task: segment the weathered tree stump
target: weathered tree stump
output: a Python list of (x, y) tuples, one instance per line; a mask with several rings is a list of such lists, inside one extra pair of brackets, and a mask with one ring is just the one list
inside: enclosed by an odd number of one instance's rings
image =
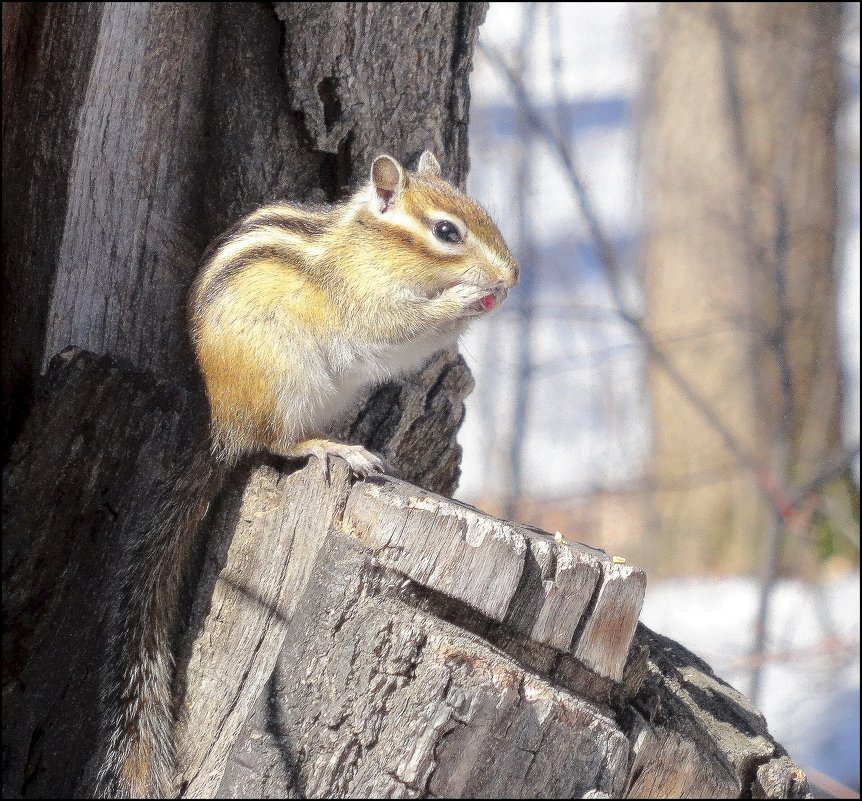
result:
[[(642, 572), (593, 549), (506, 521), (389, 476), (354, 481), (337, 465), (326, 482), (313, 459), (305, 468), (264, 459), (240, 469), (213, 510), (177, 668), (184, 715), (178, 727), (182, 772), (176, 789), (185, 797), (468, 796), (561, 797), (806, 797), (808, 780), (771, 737), (761, 714), (691, 653), (636, 623), (646, 583)], [(98, 726), (98, 676), (111, 575), (123, 546), (124, 522), (156, 495), (199, 419), (188, 392), (110, 359), (71, 348), (55, 358), (4, 475), (4, 797), (89, 795)], [(450, 422), (460, 414), (439, 384), (461, 380), (446, 357), (431, 362), (410, 391), (394, 386), (383, 392), (402, 393), (401, 414), (388, 431), (394, 454), (404, 453), (404, 438), (417, 437), (419, 419)], [(422, 453), (420, 473), (433, 477), (434, 458)], [(373, 404), (352, 428), (357, 437), (374, 411)], [(417, 387), (430, 388), (419, 401)]]

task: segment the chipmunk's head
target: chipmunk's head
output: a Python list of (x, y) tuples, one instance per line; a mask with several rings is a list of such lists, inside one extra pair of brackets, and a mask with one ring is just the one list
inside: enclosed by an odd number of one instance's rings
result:
[[(393, 244), (393, 253), (400, 261), (406, 278), (412, 278), (430, 295), (437, 294), (462, 282), (490, 291), (483, 300), (484, 310), (489, 311), (498, 305), (518, 280), (519, 268), (497, 227), (485, 209), (442, 178), (440, 164), (428, 150), (420, 156), (416, 172), (408, 172), (392, 156), (382, 155), (373, 160), (366, 201), (375, 221)], [(415, 258), (403, 259), (405, 251)]]

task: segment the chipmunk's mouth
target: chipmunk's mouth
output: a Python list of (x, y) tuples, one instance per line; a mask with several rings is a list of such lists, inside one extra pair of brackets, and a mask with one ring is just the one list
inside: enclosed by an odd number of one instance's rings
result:
[(508, 293), (508, 289), (503, 285), (498, 285), (493, 288), (485, 295), (472, 305), (472, 309), (479, 313), (486, 313), (492, 311), (504, 301)]
[[(501, 283), (495, 285), (484, 289), (484, 293), (476, 300), (466, 307), (471, 312), (475, 314), (484, 314), (492, 311), (500, 305), (508, 295), (509, 287)], [(428, 294), (428, 298), (433, 300), (439, 297), (445, 292), (462, 283), (457, 281), (439, 288)], [(482, 287), (476, 286), (476, 291), (482, 291)]]

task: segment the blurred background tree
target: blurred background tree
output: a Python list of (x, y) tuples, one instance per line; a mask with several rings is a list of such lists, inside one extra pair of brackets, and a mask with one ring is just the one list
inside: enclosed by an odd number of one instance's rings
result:
[[(841, 8), (836, 4), (748, 3), (748, 4), (662, 4), (646, 87), (642, 160), (646, 190), (643, 221), (643, 285), (646, 294), (646, 323), (668, 356), (734, 435), (733, 445), (679, 391), (660, 366), (649, 364), (654, 449), (648, 470), (654, 488), (656, 563), (700, 563), (709, 568), (746, 571), (771, 543), (764, 533), (792, 521), (771, 507), (781, 503), (778, 492), (796, 482), (808, 481), (841, 449), (841, 392), (836, 313), (836, 124), (841, 96), (838, 50)], [(797, 547), (786, 553), (788, 567), (797, 572), (814, 551)], [(849, 458), (836, 482), (849, 490)], [(764, 493), (778, 501), (770, 505), (763, 503)], [(796, 512), (811, 517), (811, 505)]]
[(844, 793), (826, 774), (858, 786), (859, 606), (859, 6), (837, 3), (492, 4), (482, 29), (472, 86), (470, 191), (492, 209), (522, 264), (524, 280), (501, 310), (473, 330), (463, 344), (478, 384), (461, 434), (465, 449), (461, 496), (493, 512), (540, 525), (643, 565), (651, 576), (643, 619), (704, 656), (759, 703), (776, 729), (823, 789)]

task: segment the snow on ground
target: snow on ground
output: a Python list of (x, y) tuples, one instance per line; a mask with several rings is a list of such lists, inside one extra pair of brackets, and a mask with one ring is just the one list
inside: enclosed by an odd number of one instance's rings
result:
[[(860, 731), (859, 712), (860, 690), (860, 574), (852, 573), (819, 586), (795, 580), (780, 581), (773, 595), (768, 633), (768, 652), (776, 657), (766, 662), (761, 695), (756, 704), (765, 715), (771, 733), (802, 768), (813, 768), (851, 787), (859, 789)], [(648, 587), (641, 619), (646, 626), (682, 644), (712, 666), (716, 674), (745, 694), (749, 691), (750, 670), (747, 666), (759, 589), (755, 579), (741, 576), (729, 578), (689, 578), (664, 580)]]

